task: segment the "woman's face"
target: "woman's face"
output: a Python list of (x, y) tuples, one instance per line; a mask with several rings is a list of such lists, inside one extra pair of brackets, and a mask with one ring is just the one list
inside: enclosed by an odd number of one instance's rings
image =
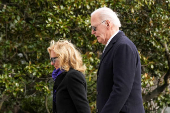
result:
[(51, 58), (51, 65), (53, 65), (56, 69), (60, 68), (60, 66), (59, 57), (58, 59), (56, 53), (52, 50), (50, 54)]

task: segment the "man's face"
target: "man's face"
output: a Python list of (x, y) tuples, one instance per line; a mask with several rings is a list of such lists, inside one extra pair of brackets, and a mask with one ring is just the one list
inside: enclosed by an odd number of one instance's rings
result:
[(91, 32), (94, 36), (95, 34), (96, 39), (97, 37), (98, 42), (104, 44), (105, 45), (107, 43), (106, 38), (107, 30), (105, 22), (105, 20), (100, 20), (95, 13), (93, 16), (92, 14), (91, 21), (92, 31)]

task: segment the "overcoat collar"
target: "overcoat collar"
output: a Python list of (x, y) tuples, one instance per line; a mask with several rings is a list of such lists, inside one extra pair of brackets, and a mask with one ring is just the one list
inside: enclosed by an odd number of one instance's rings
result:
[(100, 68), (101, 62), (102, 64), (103, 59), (107, 54), (113, 46), (118, 40), (118, 39), (124, 35), (126, 35), (122, 32), (124, 31), (119, 31), (114, 37), (113, 39), (112, 37), (112, 39), (108, 45), (105, 49), (104, 53), (102, 55), (101, 59), (98, 70), (97, 74), (97, 76)]

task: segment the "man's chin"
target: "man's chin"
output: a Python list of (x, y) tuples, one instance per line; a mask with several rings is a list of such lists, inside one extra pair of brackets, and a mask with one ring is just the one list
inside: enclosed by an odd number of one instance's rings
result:
[(100, 44), (101, 40), (98, 38), (97, 39), (97, 40)]
[(97, 39), (97, 40), (100, 44), (101, 42), (102, 41)]

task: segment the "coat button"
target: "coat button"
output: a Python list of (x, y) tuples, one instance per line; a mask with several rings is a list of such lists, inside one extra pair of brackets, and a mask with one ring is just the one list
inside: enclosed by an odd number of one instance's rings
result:
[(98, 113), (98, 109), (96, 109), (96, 113)]
[(99, 94), (97, 90), (96, 94), (98, 95)]

